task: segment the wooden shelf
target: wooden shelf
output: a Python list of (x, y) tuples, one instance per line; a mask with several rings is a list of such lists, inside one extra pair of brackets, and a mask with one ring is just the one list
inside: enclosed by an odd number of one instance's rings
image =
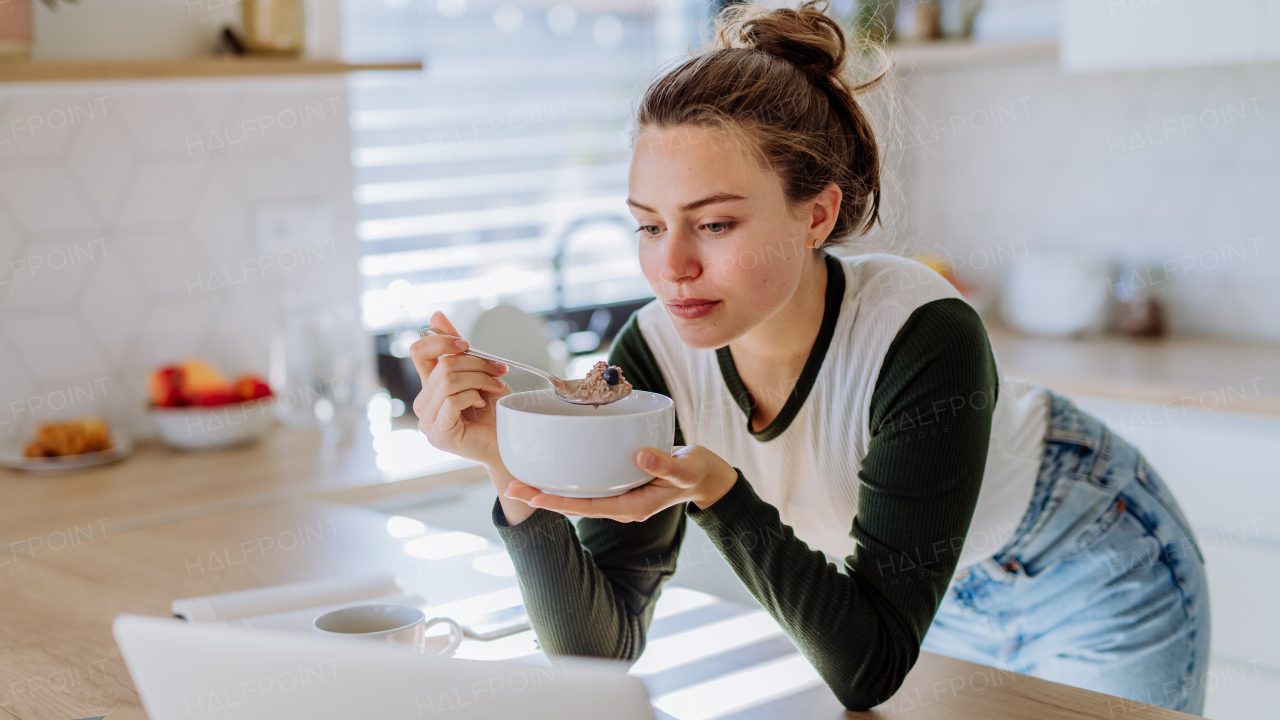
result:
[(1046, 41), (1023, 43), (977, 43), (970, 41), (936, 41), (932, 42), (912, 42), (896, 43), (889, 46), (890, 50), (896, 57), (900, 71), (914, 69), (961, 69), (975, 65), (1014, 64), (1037, 62), (1056, 62), (1058, 58), (1058, 42)]
[(421, 61), (357, 64), (325, 60), (304, 60), (293, 58), (243, 57), (186, 58), (169, 60), (103, 60), (35, 61), (0, 63), (0, 83), (198, 78), (340, 74), (363, 71), (422, 71)]

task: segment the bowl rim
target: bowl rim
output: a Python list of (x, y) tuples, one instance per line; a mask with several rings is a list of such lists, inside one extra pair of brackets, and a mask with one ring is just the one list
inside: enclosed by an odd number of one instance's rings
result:
[(536, 390), (514, 393), (504, 396), (497, 401), (497, 405), (501, 410), (529, 415), (538, 415), (542, 417), (551, 417), (573, 421), (586, 420), (597, 422), (622, 418), (636, 418), (662, 412), (668, 409), (674, 409), (674, 400), (669, 396), (649, 391), (633, 390), (632, 394), (641, 393), (665, 399), (667, 403), (660, 407), (639, 412), (620, 415), (594, 416), (588, 415), (558, 415), (533, 412), (511, 407), (505, 402), (510, 398), (520, 395), (535, 393), (554, 395), (555, 390), (548, 388)]

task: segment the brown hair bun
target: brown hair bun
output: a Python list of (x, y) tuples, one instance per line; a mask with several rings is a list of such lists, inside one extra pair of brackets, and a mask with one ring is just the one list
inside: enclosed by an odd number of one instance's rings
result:
[[(665, 129), (685, 125), (723, 129), (746, 137), (748, 148), (764, 166), (778, 174), (787, 200), (793, 207), (812, 200), (834, 182), (843, 192), (837, 220), (825, 244), (838, 245), (849, 238), (866, 232), (879, 222), (881, 159), (872, 125), (855, 97), (884, 81), (890, 69), (881, 61), (873, 78), (860, 84), (852, 81), (847, 62), (861, 49), (850, 47), (840, 23), (825, 14), (826, 0), (807, 0), (796, 7), (772, 9), (750, 4), (729, 6), (717, 17), (711, 46), (677, 65), (648, 85), (633, 114), (631, 135), (633, 143), (645, 129)], [(870, 55), (857, 56), (884, 58), (883, 49), (872, 46)]]
[(783, 8), (772, 10), (754, 5), (731, 5), (716, 21), (716, 46), (724, 48), (745, 48), (756, 49), (789, 62), (811, 77), (818, 78), (838, 73), (843, 69), (846, 51), (844, 34), (840, 26), (817, 7), (817, 2), (806, 2), (795, 9)]

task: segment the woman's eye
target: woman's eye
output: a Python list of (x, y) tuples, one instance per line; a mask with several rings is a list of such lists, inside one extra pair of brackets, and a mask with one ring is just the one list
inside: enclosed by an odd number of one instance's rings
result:
[(648, 237), (656, 237), (661, 231), (660, 226), (650, 225), (643, 225), (637, 228), (637, 232)]
[(702, 226), (704, 228), (713, 235), (719, 235), (728, 231), (733, 225), (731, 222), (717, 222), (715, 223), (707, 223)]

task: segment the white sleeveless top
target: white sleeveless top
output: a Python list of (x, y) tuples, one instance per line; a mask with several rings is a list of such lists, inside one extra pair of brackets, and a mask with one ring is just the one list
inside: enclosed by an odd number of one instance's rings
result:
[[(870, 404), (883, 359), (901, 327), (915, 309), (934, 300), (962, 297), (943, 277), (916, 261), (892, 255), (872, 254), (839, 258), (847, 281), (834, 335), (813, 386), (797, 415), (779, 436), (764, 442), (749, 435), (749, 421), (730, 393), (720, 369), (715, 349), (694, 350), (684, 345), (661, 304), (656, 300), (638, 310), (637, 322), (670, 390), (686, 444), (706, 447), (740, 470), (759, 496), (779, 510), (782, 520), (807, 544), (838, 562), (854, 552), (855, 543), (850, 534), (857, 507), (859, 471), (870, 441)], [(1029, 503), (1043, 455), (1047, 420), (1047, 394), (1039, 385), (1002, 377), (994, 415), (989, 453), (978, 501), (958, 568), (993, 555), (1010, 539)]]

